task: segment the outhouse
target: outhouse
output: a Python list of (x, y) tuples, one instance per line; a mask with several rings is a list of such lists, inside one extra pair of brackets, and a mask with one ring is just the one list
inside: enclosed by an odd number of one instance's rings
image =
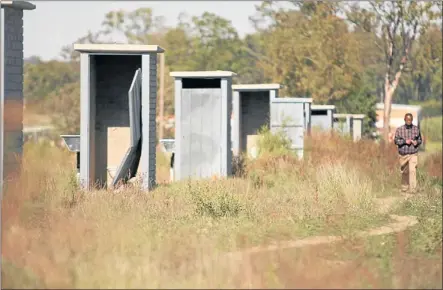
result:
[(0, 3), (0, 102), (0, 193), (2, 192), (3, 186), (3, 181), (11, 179), (19, 173), (21, 168), (21, 161), (23, 150), (23, 61), (23, 10), (34, 10), (36, 5), (23, 1), (9, 1), (1, 0)]
[(311, 108), (311, 127), (319, 129), (319, 130), (328, 131), (332, 130), (333, 126), (333, 115), (335, 112), (335, 106), (333, 105), (312, 105)]
[(291, 147), (296, 153), (299, 158), (303, 158), (304, 144), (304, 135), (310, 133), (311, 127), (310, 115), (312, 99), (310, 98), (280, 98), (271, 96), (271, 131), (275, 132), (281, 130), (285, 132), (287, 137), (291, 140)]
[(352, 124), (351, 120), (352, 118), (350, 114), (335, 114), (333, 115), (334, 121), (333, 126), (334, 130), (343, 135), (350, 135), (351, 133), (352, 128)]
[(241, 84), (232, 86), (233, 92), (233, 104), (232, 133), (233, 153), (236, 157), (243, 152), (247, 151), (248, 148), (252, 148), (255, 144), (250, 144), (256, 135), (258, 130), (265, 125), (270, 126), (270, 103), (271, 97), (278, 97), (278, 90), (282, 87), (278, 84)]
[(365, 115), (363, 114), (353, 114), (352, 117), (352, 133), (353, 141), (356, 142), (360, 140), (361, 140), (363, 132), (363, 122)]
[(334, 114), (334, 129), (341, 134), (346, 136), (351, 136), (354, 141), (357, 141), (361, 139), (362, 133), (364, 114)]
[(143, 189), (150, 189), (155, 185), (156, 159), (156, 111), (157, 89), (157, 54), (165, 51), (156, 45), (102, 44), (75, 44), (73, 48), (81, 53), (81, 102), (80, 157), (80, 181), (83, 188), (88, 189), (97, 186), (115, 185), (120, 182), (125, 182), (136, 175), (140, 177)]
[(187, 72), (171, 72), (170, 74), (175, 80), (175, 143), (174, 166), (174, 179), (178, 181), (189, 178), (225, 177), (232, 174), (232, 160), (230, 119), (232, 108), (232, 77), (236, 74), (228, 71), (189, 71)]

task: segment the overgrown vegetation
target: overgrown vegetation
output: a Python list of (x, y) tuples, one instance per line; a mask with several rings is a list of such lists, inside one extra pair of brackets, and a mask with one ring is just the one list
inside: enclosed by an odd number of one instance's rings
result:
[[(45, 145), (27, 144), (25, 150), (25, 171), (22, 181), (10, 186), (4, 196), (2, 207), (2, 282), (4, 287), (69, 287), (74, 288), (109, 287), (113, 288), (228, 287), (325, 287), (315, 281), (327, 281), (326, 273), (344, 278), (332, 284), (338, 287), (360, 287), (354, 276), (360, 277), (363, 273), (336, 266), (331, 268), (324, 266), (325, 259), (356, 262), (363, 261), (381, 287), (390, 287), (403, 276), (385, 270), (397, 247), (393, 241), (391, 248), (371, 246), (361, 248), (362, 242), (351, 238), (334, 252), (330, 252), (334, 245), (325, 246), (312, 252), (290, 250), (270, 252), (236, 262), (226, 252), (319, 235), (353, 236), (356, 231), (372, 228), (385, 224), (390, 220), (387, 214), (378, 210), (374, 198), (385, 195), (398, 196), (398, 167), (392, 153), (382, 153), (375, 143), (368, 141), (353, 143), (337, 136), (315, 135), (310, 137), (304, 160), (298, 160), (293, 153), (278, 149), (287, 146), (279, 137), (263, 129), (269, 148), (280, 154), (264, 153), (254, 160), (245, 160), (244, 176), (223, 180), (186, 181), (161, 185), (152, 192), (144, 193), (131, 186), (122, 191), (114, 192), (99, 191), (82, 194), (73, 182), (74, 157), (69, 152)], [(422, 166), (420, 182), (425, 194), (398, 205), (398, 214), (416, 214), (421, 222), (411, 230), (407, 246), (415, 251), (406, 253), (410, 265), (430, 263), (436, 267), (442, 262), (436, 258), (441, 246), (441, 170), (433, 165), (442, 155), (429, 156)], [(413, 282), (403, 281), (407, 287), (427, 285), (439, 287), (442, 282), (439, 278), (416, 274)], [(305, 273), (295, 280), (291, 278), (296, 268), (298, 273)], [(316, 254), (325, 251), (330, 253), (324, 257)], [(350, 257), (355, 248), (361, 249)], [(318, 264), (306, 263), (305, 258)]]
[[(355, 143), (338, 135), (314, 134), (305, 140), (304, 160), (297, 159), (284, 132), (273, 133), (266, 126), (260, 130), (258, 159), (250, 160), (245, 155), (235, 161), (236, 177), (222, 180), (186, 181), (168, 184), (169, 160), (163, 153), (157, 155), (158, 187), (147, 194), (132, 184), (120, 191), (97, 191), (85, 193), (79, 190), (75, 180), (75, 155), (46, 143), (26, 144), (23, 177), (7, 186), (2, 203), (2, 286), (6, 288), (231, 288), (322, 288), (326, 286), (338, 288), (441, 288), (442, 270), (442, 160), (441, 143), (434, 153), (421, 156), (418, 178), (422, 193), (406, 201), (399, 197), (398, 189), (400, 177), (395, 147), (382, 151), (376, 143), (366, 140)], [(375, 2), (367, 9), (357, 4), (316, 1), (293, 1), (286, 9), (274, 1), (266, 1), (257, 7), (257, 14), (250, 18), (256, 30), (242, 38), (229, 20), (208, 12), (189, 18), (182, 14), (176, 27), (166, 27), (150, 8), (139, 8), (133, 11), (112, 11), (106, 14), (101, 29), (80, 38), (78, 42), (113, 42), (112, 35), (124, 35), (127, 43), (155, 43), (167, 49), (165, 75), (174, 70), (229, 70), (238, 73), (234, 83), (281, 83), (281, 96), (311, 97), (316, 104), (335, 104), (340, 113), (364, 113), (366, 134), (370, 132), (375, 118), (374, 105), (387, 89), (395, 89), (394, 103), (420, 103), (427, 118), (422, 124), (423, 134), (433, 142), (441, 142), (442, 59), (442, 28), (440, 23), (420, 22), (421, 30), (414, 42), (395, 28), (389, 40), (409, 46), (407, 59), (401, 56), (407, 51), (398, 46), (390, 52), (389, 45), (379, 44), (387, 39), (381, 35), (399, 23), (413, 22), (429, 12), (428, 4), (411, 2), (406, 10), (397, 8), (404, 4)], [(26, 112), (44, 113), (59, 133), (79, 133), (79, 56), (70, 45), (62, 50), (65, 62), (35, 60), (26, 64), (24, 77)], [(402, 233), (360, 238), (356, 231), (372, 229), (390, 222), (390, 213), (418, 216), (418, 224)], [(341, 236), (345, 240), (334, 244), (282, 250), (276, 244), (320, 236)], [(173, 113), (173, 78), (165, 77), (165, 115)], [(394, 199), (394, 207), (388, 212), (380, 211), (376, 198)], [(269, 249), (251, 254), (244, 254), (245, 249)], [(385, 79), (386, 71), (392, 75), (389, 85)], [(33, 123), (40, 124), (38, 118), (31, 118)], [(396, 78), (401, 66), (400, 83)]]
[(274, 133), (272, 133), (268, 126), (264, 125), (258, 132), (259, 135), (258, 144), (259, 157), (267, 154), (279, 156), (282, 155), (288, 155), (291, 151), (291, 140), (287, 136), (284, 131), (281, 129)]
[(434, 117), (426, 118), (422, 121), (420, 126), (421, 126), (422, 133), (426, 138), (427, 141), (436, 142), (442, 142), (442, 124), (443, 120), (442, 116), (437, 116), (439, 117)]

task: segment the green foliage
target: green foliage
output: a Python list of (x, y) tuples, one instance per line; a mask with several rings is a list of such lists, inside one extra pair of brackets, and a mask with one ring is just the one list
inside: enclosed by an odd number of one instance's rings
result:
[(441, 142), (442, 142), (442, 124), (443, 120), (442, 116), (438, 116), (440, 117), (436, 117), (426, 118), (422, 120), (420, 125), (422, 133), (428, 141)]
[(75, 83), (79, 81), (79, 67), (78, 63), (70, 62), (63, 62), (52, 60), (53, 61), (44, 62), (40, 61), (36, 63), (26, 63), (24, 69), (24, 95), (26, 102), (30, 102), (30, 103), (48, 99), (50, 94), (57, 90), (65, 85)]
[[(370, 81), (366, 80), (360, 80), (358, 85), (358, 83), (353, 86), (354, 89), (345, 97), (340, 100), (332, 103), (336, 106), (337, 112), (343, 113), (356, 114), (364, 114), (365, 116), (363, 123), (363, 132), (367, 134), (371, 133), (374, 129), (374, 125), (376, 120), (375, 104), (377, 103), (376, 90)], [(369, 79), (369, 75), (367, 78)]]
[(216, 184), (210, 187), (207, 183), (200, 183), (194, 184), (188, 183), (188, 190), (192, 197), (196, 207), (195, 211), (197, 215), (206, 216), (213, 218), (236, 217), (240, 214), (243, 208), (236, 194), (238, 193), (231, 192), (222, 186)]
[(415, 47), (413, 47), (413, 54), (410, 65), (407, 68), (399, 88), (399, 95), (397, 99), (405, 103), (409, 102), (420, 103), (426, 101), (433, 102), (440, 102), (440, 115), (441, 113), (442, 87), (442, 60), (443, 56), (442, 49), (442, 29), (435, 24), (426, 30), (424, 34), (420, 36)]
[(443, 114), (442, 105), (442, 99), (438, 100), (429, 100), (425, 102), (420, 102), (416, 101), (410, 102), (412, 104), (421, 106), (422, 112), (422, 117), (433, 117), (440, 116)]
[(411, 250), (421, 253), (426, 253), (431, 254), (436, 252), (442, 246), (442, 223), (443, 219), (442, 214), (442, 203), (441, 194), (434, 194), (426, 196), (418, 196), (413, 199), (406, 201), (399, 210), (401, 214), (405, 214), (417, 216), (419, 220), (418, 224), (412, 232)]
[[(426, 15), (434, 19), (438, 17), (430, 12), (428, 3), (394, 3), (377, 1), (371, 2), (370, 9), (361, 7), (358, 3), (332, 3), (321, 1), (312, 1), (308, 3), (293, 1), (291, 5), (283, 7), (280, 2), (264, 1), (257, 9), (257, 14), (251, 19), (256, 29), (253, 33), (241, 37), (231, 21), (209, 12), (196, 16), (181, 14), (175, 27), (165, 27), (163, 17), (157, 16), (151, 8), (141, 8), (130, 11), (119, 10), (106, 13), (100, 29), (77, 39), (76, 43), (113, 43), (112, 35), (123, 36), (126, 43), (154, 43), (165, 47), (165, 75), (177, 70), (229, 70), (237, 73), (233, 83), (279, 83), (285, 85), (279, 95), (307, 97), (312, 97), (315, 104), (334, 103), (340, 112), (365, 114), (364, 129), (368, 134), (375, 119), (374, 104), (385, 89), (386, 57), (386, 47), (383, 43), (387, 32), (386, 27), (393, 29), (392, 18), (400, 22), (394, 39), (395, 45), (390, 80), (395, 76), (405, 46), (412, 38), (411, 25), (417, 23), (420, 30), (411, 48), (407, 64), (404, 68), (394, 101), (398, 103), (420, 102), (425, 116), (440, 115), (442, 85), (441, 80), (442, 54), (441, 25), (430, 25)], [(31, 103), (39, 102), (42, 113), (53, 115), (53, 121), (59, 131), (77, 133), (79, 121), (78, 103), (79, 63), (79, 53), (72, 50), (72, 44), (62, 48), (61, 54), (67, 62), (54, 61), (44, 62), (38, 59), (25, 65), (24, 90), (26, 102)], [(165, 114), (173, 114), (174, 87), (172, 78), (165, 77)], [(399, 34), (404, 25), (406, 30)]]
[(286, 135), (283, 130), (278, 131), (274, 133), (270, 131), (269, 126), (263, 126), (258, 132), (259, 136), (258, 145), (259, 155), (269, 154), (270, 155), (286, 155), (291, 153), (291, 141)]
[(80, 128), (80, 83), (69, 83), (59, 88), (50, 94), (45, 104), (47, 111), (51, 112), (51, 120), (57, 132), (61, 134), (79, 134)]
[(312, 97), (317, 104), (340, 99), (348, 94), (351, 89), (352, 78), (362, 72), (362, 67), (359, 63), (359, 46), (343, 19), (335, 16), (337, 5), (333, 3), (316, 1), (307, 5), (302, 5), (303, 10), (277, 8), (273, 9), (275, 3), (268, 1), (258, 9), (260, 22), (271, 22), (270, 26), (263, 34), (263, 41), (266, 53), (259, 61), (265, 72), (273, 81), (285, 85), (282, 94), (289, 96), (295, 96)]

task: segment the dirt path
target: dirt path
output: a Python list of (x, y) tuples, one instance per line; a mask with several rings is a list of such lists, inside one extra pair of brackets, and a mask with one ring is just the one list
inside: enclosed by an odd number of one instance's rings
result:
[[(262, 279), (264, 279), (262, 266), (265, 264), (265, 268), (269, 270), (269, 265), (273, 265), (273, 255), (282, 250), (287, 250), (305, 248), (326, 245), (346, 240), (346, 236), (315, 236), (303, 239), (284, 241), (277, 241), (270, 245), (254, 247), (237, 251), (206, 256), (199, 261), (203, 270), (214, 277), (227, 277), (221, 283), (224, 285), (235, 285), (240, 288), (265, 288), (266, 283), (262, 284)], [(344, 267), (348, 267), (346, 270), (338, 273), (353, 273), (354, 267), (349, 261), (331, 260), (320, 256), (307, 258), (315, 265), (310, 268), (304, 264), (303, 259), (290, 266), (284, 262), (278, 262), (278, 271), (289, 271), (291, 275), (282, 275), (288, 278), (296, 274), (305, 273), (307, 277), (301, 276), (292, 281), (286, 282), (290, 285), (310, 285), (309, 289), (314, 285), (312, 281), (317, 281), (313, 288), (319, 288), (324, 281), (318, 282), (317, 278), (318, 269), (322, 269), (320, 272), (326, 275), (328, 266), (332, 277), (338, 278), (336, 288), (342, 288), (343, 281), (340, 280), (340, 276), (335, 277), (334, 271), (338, 271)], [(391, 233), (400, 232), (418, 223), (417, 217), (411, 216), (406, 216), (390, 215), (392, 221), (386, 225), (371, 229), (355, 233), (357, 237), (379, 236)], [(396, 205), (407, 197), (390, 197), (376, 200), (381, 212), (386, 213)], [(310, 277), (311, 274), (315, 276)]]
[[(312, 246), (342, 241), (346, 238), (342, 236), (314, 236), (298, 240), (282, 241), (278, 241), (271, 245), (254, 247), (247, 249), (228, 253), (228, 257), (240, 257), (244, 255), (273, 251), (284, 249), (297, 248), (308, 246)], [(390, 218), (394, 221), (386, 225), (364, 231), (357, 232), (356, 235), (360, 237), (381, 235), (404, 231), (405, 229), (418, 223), (416, 216), (406, 216), (390, 215)], [(387, 213), (391, 210), (393, 206), (408, 198), (408, 196), (396, 197), (378, 198), (374, 201), (378, 204), (381, 213)]]
[[(328, 244), (334, 242), (342, 241), (347, 237), (337, 236), (316, 236), (298, 240), (285, 241), (277, 242), (272, 245), (254, 247), (244, 250), (228, 253), (228, 256), (238, 256), (279, 250), (293, 248), (297, 248), (324, 244)], [(404, 231), (405, 229), (418, 223), (417, 217), (411, 216), (404, 216), (390, 215), (391, 219), (396, 220), (386, 225), (364, 231), (359, 231), (356, 235), (360, 237), (382, 235), (391, 233)]]

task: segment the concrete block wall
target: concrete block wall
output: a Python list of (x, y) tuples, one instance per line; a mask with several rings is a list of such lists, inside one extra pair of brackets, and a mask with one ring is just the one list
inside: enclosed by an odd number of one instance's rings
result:
[(247, 145), (247, 135), (258, 135), (257, 131), (264, 125), (269, 125), (270, 115), (270, 102), (269, 91), (262, 91), (260, 92), (240, 92), (241, 96), (241, 114), (242, 118), (241, 125), (241, 139), (240, 144), (242, 152), (246, 151)]
[[(107, 170), (111, 167), (118, 167), (126, 151), (129, 147), (129, 139), (121, 140), (117, 142), (109, 143), (108, 128), (123, 128), (129, 130), (129, 113), (128, 92), (135, 73), (137, 69), (141, 68), (141, 55), (135, 55), (124, 56), (114, 55), (99, 55), (94, 57), (96, 82), (96, 113), (95, 120), (96, 146), (95, 151), (96, 179), (100, 180), (99, 185), (104, 186), (107, 177)], [(116, 162), (110, 162), (108, 156), (116, 155)], [(108, 147), (103, 145), (108, 143)]]
[(157, 95), (157, 54), (149, 54), (143, 57), (148, 60), (149, 72), (149, 125), (149, 139), (144, 141), (141, 142), (146, 142), (149, 140), (148, 159), (148, 178), (149, 184), (147, 185), (147, 189), (151, 189), (155, 186), (156, 178), (156, 137), (156, 117)]
[(19, 172), (23, 150), (23, 10), (7, 7), (4, 8), (4, 28), (4, 59), (4, 83), (3, 94), (4, 98), (3, 117), (3, 172), (3, 176), (6, 181)]
[[(107, 179), (106, 172), (109, 165), (107, 158), (113, 149), (114, 144), (108, 144), (108, 133), (112, 133), (112, 140), (119, 137), (114, 137), (115, 130), (128, 132), (130, 126), (129, 99), (128, 94), (137, 71), (141, 68), (141, 75), (137, 74), (137, 81), (138, 85), (134, 87), (131, 96), (134, 107), (130, 106), (132, 111), (136, 108), (141, 111), (133, 111), (135, 119), (141, 118), (141, 127), (133, 123), (134, 132), (141, 132), (141, 143), (133, 143), (127, 146), (131, 141), (121, 145), (129, 149), (123, 168), (118, 164), (120, 174), (127, 174), (127, 170), (134, 170), (138, 166), (137, 174), (142, 180), (142, 188), (150, 190), (155, 184), (156, 142), (156, 125), (155, 121), (157, 84), (157, 54), (165, 52), (162, 48), (156, 45), (104, 44), (74, 44), (74, 50), (81, 52), (81, 128), (80, 148), (81, 152), (80, 177), (83, 189), (89, 190), (95, 187)], [(134, 94), (140, 94), (140, 100), (134, 98)], [(107, 144), (109, 149), (104, 148)]]

